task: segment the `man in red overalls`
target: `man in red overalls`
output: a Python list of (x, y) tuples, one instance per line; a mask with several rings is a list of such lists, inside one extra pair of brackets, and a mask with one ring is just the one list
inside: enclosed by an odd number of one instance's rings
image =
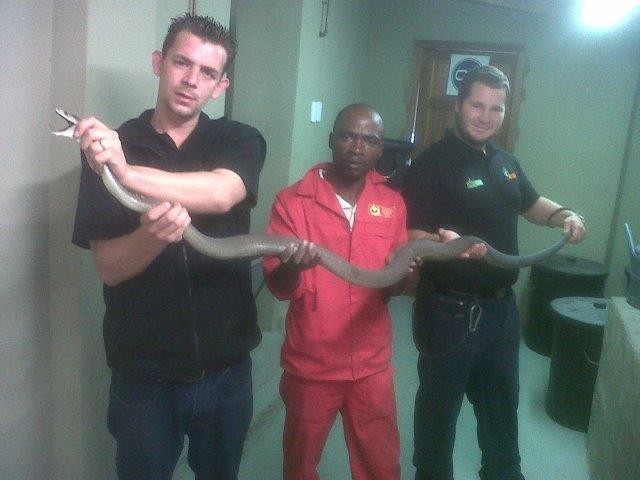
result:
[(307, 240), (299, 246), (292, 246), (280, 257), (265, 258), (264, 271), (268, 286), (279, 299), (290, 300), (281, 363), (284, 370), (280, 390), (286, 409), (284, 432), (284, 480), (318, 480), (317, 469), (326, 440), (338, 412), (342, 417), (353, 480), (400, 480), (400, 451), (392, 364), (392, 331), (387, 302), (389, 295), (400, 292), (405, 284), (382, 290), (369, 289), (349, 284), (318, 265), (316, 244), (324, 246), (359, 266), (374, 269), (382, 268), (393, 250), (407, 240), (405, 207), (401, 196), (386, 186), (386, 179), (373, 170), (383, 151), (383, 124), (380, 115), (368, 105), (356, 104), (345, 108), (337, 116), (329, 143), (333, 156), (333, 163), (315, 166), (298, 182), (280, 192), (273, 205), (268, 233), (292, 236)]

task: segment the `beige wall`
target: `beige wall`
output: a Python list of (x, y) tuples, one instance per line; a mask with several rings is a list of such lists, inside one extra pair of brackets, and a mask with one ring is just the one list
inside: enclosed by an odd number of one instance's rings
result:
[[(366, 77), (367, 53), (371, 31), (367, 0), (351, 0), (331, 3), (327, 37), (319, 37), (322, 12), (321, 3), (313, 0), (272, 2), (253, 0), (237, 0), (235, 4), (233, 16), (240, 47), (234, 74), (235, 89), (233, 94), (232, 113), (234, 119), (247, 122), (259, 128), (267, 140), (268, 148), (267, 157), (260, 181), (260, 192), (258, 204), (252, 215), (252, 230), (261, 233), (267, 226), (270, 208), (276, 193), (284, 187), (300, 179), (306, 170), (317, 163), (331, 160), (328, 138), (335, 116), (342, 107), (351, 103), (366, 101)], [(260, 325), (267, 329), (281, 329), (287, 304), (276, 300), (265, 290), (258, 299)], [(318, 123), (310, 123), (311, 101), (323, 101), (322, 121)]]
[[(52, 113), (55, 105), (80, 114), (94, 114), (113, 126), (154, 105), (157, 81), (151, 71), (150, 56), (165, 34), (170, 17), (187, 10), (188, 1), (59, 0), (13, 1), (0, 2), (0, 96), (6, 113), (0, 117), (0, 147), (3, 169), (1, 196), (5, 209), (0, 230), (2, 252), (0, 329), (0, 479), (75, 479), (114, 478), (114, 444), (105, 427), (109, 372), (105, 364), (101, 328), (103, 309), (101, 290), (89, 255), (70, 244), (79, 173), (79, 151), (74, 142), (49, 135), (52, 124), (58, 129), (64, 123)], [(231, 1), (199, 1), (199, 11), (228, 22)], [(208, 111), (218, 117), (223, 111), (223, 101)]]
[(626, 289), (626, 277), (621, 273), (629, 266), (630, 258), (628, 243), (625, 236), (623, 226), (625, 222), (629, 224), (635, 237), (636, 244), (640, 243), (640, 76), (636, 85), (636, 90), (632, 101), (633, 113), (629, 126), (622, 167), (620, 171), (620, 182), (618, 186), (618, 195), (616, 203), (616, 214), (611, 223), (609, 250), (610, 268), (611, 274), (608, 283), (608, 293), (612, 296), (624, 296)]
[[(331, 160), (331, 154), (328, 148), (328, 138), (335, 116), (342, 107), (366, 99), (365, 79), (367, 62), (367, 51), (371, 32), (369, 27), (368, 2), (364, 0), (347, 0), (339, 2), (331, 2), (329, 17), (328, 34), (324, 37), (319, 36), (322, 17), (321, 3), (313, 0), (305, 0), (303, 4), (297, 85), (295, 101), (293, 140), (289, 183), (299, 180), (310, 167), (321, 161)], [(309, 119), (311, 104), (314, 100), (323, 102), (322, 122), (312, 124)]]
[(52, 400), (49, 355), (50, 333), (49, 303), (51, 296), (49, 292), (49, 182), (52, 175), (51, 146), (48, 134), (49, 109), (51, 93), (51, 16), (53, 5), (51, 1), (29, 2), (5, 1), (0, 4), (0, 103), (4, 108), (0, 120), (0, 158), (3, 174), (0, 180), (0, 197), (3, 207), (0, 223), (0, 256), (2, 263), (0, 276), (0, 478), (47, 478), (51, 458), (50, 432)]
[[(251, 227), (253, 232), (264, 232), (267, 226), (270, 207), (275, 195), (288, 181), (292, 155), (294, 111), (298, 76), (298, 55), (301, 33), (302, 2), (294, 0), (279, 2), (267, 2), (256, 0), (236, 0), (234, 4), (232, 14), (232, 27), (238, 40), (238, 55), (231, 75), (233, 90), (230, 112), (234, 120), (247, 123), (257, 128), (267, 140), (267, 153), (260, 179), (258, 202), (251, 215)], [(260, 327), (267, 330), (280, 329), (284, 313), (284, 305), (276, 301), (265, 287), (257, 298)]]

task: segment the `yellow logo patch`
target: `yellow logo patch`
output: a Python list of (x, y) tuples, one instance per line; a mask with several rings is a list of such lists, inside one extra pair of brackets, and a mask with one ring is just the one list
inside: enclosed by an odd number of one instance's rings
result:
[(503, 167), (503, 174), (507, 179), (512, 180), (517, 180), (517, 175), (516, 171), (509, 171), (505, 168), (507, 167)]
[(387, 207), (371, 203), (368, 208), (368, 211), (371, 216), (387, 218), (391, 218), (394, 217), (396, 208), (395, 206)]

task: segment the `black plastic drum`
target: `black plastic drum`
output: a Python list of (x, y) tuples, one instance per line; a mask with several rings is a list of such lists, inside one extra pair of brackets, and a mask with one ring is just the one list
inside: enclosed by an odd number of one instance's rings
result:
[(524, 331), (525, 341), (529, 348), (538, 353), (549, 356), (551, 349), (553, 330), (553, 318), (549, 303), (556, 298), (574, 296), (602, 297), (607, 273), (603, 265), (596, 262), (572, 256), (555, 255), (531, 267), (531, 292), (529, 316)]
[(602, 345), (604, 325), (607, 319), (609, 305), (608, 300), (594, 297), (566, 297), (553, 300), (551, 306), (555, 322), (551, 355), (551, 362), (546, 402), (546, 410), (550, 417), (560, 424), (572, 429), (587, 432), (593, 395)]

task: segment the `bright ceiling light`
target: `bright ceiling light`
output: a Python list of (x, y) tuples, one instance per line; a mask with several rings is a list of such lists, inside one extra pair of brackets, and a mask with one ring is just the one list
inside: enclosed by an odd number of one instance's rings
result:
[(583, 0), (582, 13), (581, 11), (582, 22), (588, 26), (598, 28), (606, 28), (613, 27), (621, 21), (636, 7), (640, 4), (640, 0)]

